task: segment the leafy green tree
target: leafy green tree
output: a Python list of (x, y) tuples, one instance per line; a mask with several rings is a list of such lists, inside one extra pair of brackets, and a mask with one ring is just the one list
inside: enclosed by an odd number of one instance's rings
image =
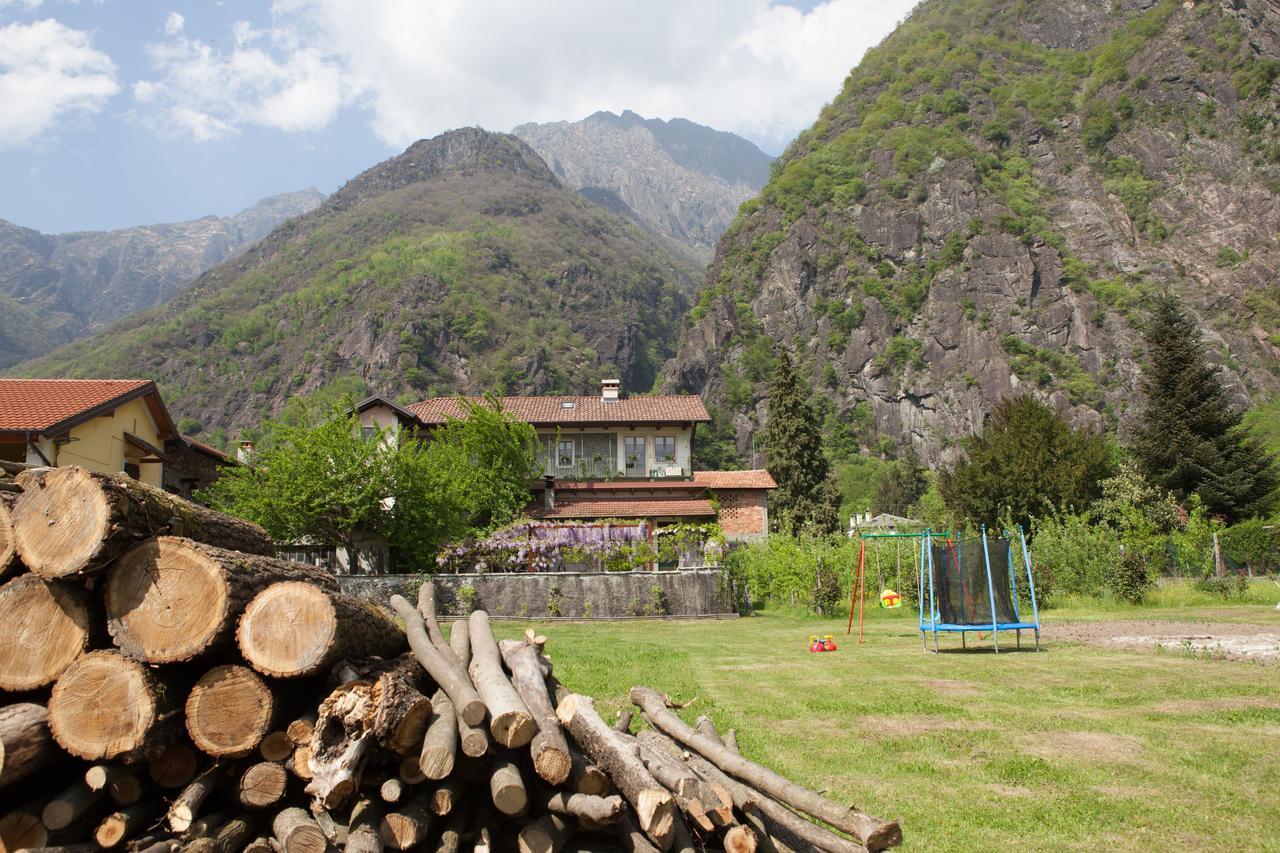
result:
[(1274, 504), (1275, 491), (1280, 478), (1274, 457), (1244, 431), (1240, 414), (1234, 411), (1215, 368), (1207, 362), (1198, 325), (1176, 296), (1167, 293), (1157, 297), (1144, 334), (1147, 351), (1141, 387), (1148, 400), (1131, 448), (1151, 482), (1173, 492), (1181, 502), (1196, 493), (1210, 513), (1232, 521), (1255, 515), (1265, 515)]
[(929, 488), (928, 472), (920, 463), (914, 449), (909, 449), (906, 453), (888, 466), (881, 474), (876, 483), (876, 509), (880, 512), (903, 516), (910, 515), (914, 506)]
[(201, 495), (216, 508), (257, 522), (279, 541), (307, 541), (344, 548), (356, 563), (359, 541), (369, 535), (382, 537), (413, 564), (432, 565), (428, 558), (440, 544), (510, 522), (528, 501), (528, 479), (538, 460), (534, 428), (507, 415), (495, 405), (468, 404), (467, 418), (440, 425), (425, 441), (384, 431), (366, 435), (350, 406), (314, 407), (304, 416), (295, 411), (288, 418), (267, 421), (261, 430), (262, 443), (252, 465), (230, 469)]
[(1000, 402), (991, 413), (981, 433), (970, 439), (967, 457), (940, 476), (939, 485), (948, 508), (958, 519), (995, 526), (1007, 512), (1014, 522), (1028, 528), (1032, 519), (1047, 517), (1062, 509), (1087, 507), (1100, 493), (1100, 482), (1110, 474), (1110, 462), (1103, 436), (1073, 428), (1045, 405), (1026, 395)]
[(839, 497), (822, 444), (821, 423), (796, 372), (785, 352), (778, 360), (770, 381), (768, 404), (768, 419), (764, 433), (764, 448), (768, 469), (779, 484), (770, 499), (774, 529), (825, 533), (837, 530)]

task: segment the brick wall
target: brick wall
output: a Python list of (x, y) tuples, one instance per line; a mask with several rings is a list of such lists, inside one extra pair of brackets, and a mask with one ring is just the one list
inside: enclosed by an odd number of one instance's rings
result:
[(762, 489), (744, 489), (742, 490), (716, 490), (715, 496), (719, 506), (719, 522), (728, 541), (747, 541), (762, 538), (767, 534), (767, 491)]

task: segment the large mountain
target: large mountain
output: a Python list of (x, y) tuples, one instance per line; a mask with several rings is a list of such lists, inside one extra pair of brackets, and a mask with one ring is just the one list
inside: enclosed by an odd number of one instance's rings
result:
[(1137, 0), (1041, 2), (1022, 0), (927, 0), (850, 74), (837, 98), (789, 149), (758, 199), (747, 203), (719, 245), (704, 290), (664, 377), (666, 387), (703, 392), (718, 413), (712, 434), (723, 452), (745, 454), (764, 414), (763, 395), (775, 346), (792, 352), (817, 392), (834, 446), (842, 453), (886, 444), (912, 445), (932, 462), (954, 456), (958, 439), (976, 429), (996, 399), (1030, 389), (1076, 422), (1127, 431), (1139, 405), (1140, 323), (1145, 295), (1166, 287), (1182, 295), (1200, 319), (1210, 349), (1241, 406), (1280, 391), (1280, 10), (1275, 0)]
[(212, 427), (241, 428), (279, 410), (289, 398), (345, 381), (394, 398), (402, 394), (588, 392), (605, 376), (618, 376), (632, 389), (650, 389), (673, 344), (699, 271), (668, 252), (649, 233), (563, 187), (540, 158), (514, 136), (464, 128), (422, 141), (349, 181), (313, 212), (286, 222), (248, 252), (213, 268), (171, 301), (17, 369), (28, 375), (143, 376), (157, 379), (176, 414)]
[(185, 222), (134, 227), (110, 231), (48, 235), (0, 220), (0, 369), (107, 326), (112, 321), (163, 302), (210, 267), (241, 252), (289, 218), (313, 210), (325, 197), (313, 189), (270, 197), (233, 216), (222, 218), (211, 216)]
[(772, 158), (741, 137), (681, 119), (645, 119), (628, 109), (620, 115), (600, 111), (580, 121), (521, 125), (512, 132), (531, 145), (563, 182), (594, 200), (637, 219), (653, 231), (683, 247), (704, 263), (710, 260), (713, 247), (743, 202), (756, 195), (768, 178)]

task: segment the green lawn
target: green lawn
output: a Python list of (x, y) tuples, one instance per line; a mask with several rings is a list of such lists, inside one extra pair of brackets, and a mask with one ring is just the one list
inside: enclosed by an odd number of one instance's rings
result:
[[(720, 728), (735, 727), (744, 753), (800, 782), (877, 815), (901, 819), (908, 849), (1280, 849), (1280, 670), (1274, 667), (1192, 658), (1174, 654), (1141, 654), (1049, 643), (1043, 653), (922, 653), (912, 613), (869, 612), (866, 644), (859, 646), (844, 636), (844, 621), (780, 614), (721, 621), (532, 624), (549, 637), (548, 651), (564, 684), (594, 696), (610, 720), (633, 684), (649, 685), (682, 701), (697, 699), (682, 715), (709, 714)], [(1194, 618), (1201, 610), (1186, 604), (1155, 610), (1081, 614), (1096, 618)], [(805, 641), (811, 633), (835, 633), (841, 649), (833, 654), (808, 654)], [(1239, 608), (1249, 618), (1280, 628), (1280, 614), (1261, 604)], [(495, 625), (502, 636), (517, 636), (525, 625), (505, 622)]]

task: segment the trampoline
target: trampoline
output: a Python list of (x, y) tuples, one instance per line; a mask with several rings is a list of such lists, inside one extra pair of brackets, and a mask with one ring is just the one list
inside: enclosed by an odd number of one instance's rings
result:
[[(967, 647), (966, 635), (970, 632), (991, 632), (994, 650), (999, 653), (999, 631), (1015, 631), (1017, 647), (1021, 649), (1021, 631), (1034, 631), (1036, 652), (1040, 650), (1040, 625), (1026, 539), (1021, 528), (1017, 530), (1022, 566), (1015, 561), (1012, 537), (1007, 531), (1003, 537), (989, 536), (983, 527), (980, 537), (964, 540), (953, 538), (936, 539), (927, 534), (919, 569), (919, 625), (924, 649), (928, 652), (928, 634), (933, 636), (934, 653), (938, 651), (938, 634), (943, 633), (960, 633), (963, 647)], [(1018, 576), (1025, 577), (1032, 612), (1030, 621), (1022, 619), (1018, 599)]]

